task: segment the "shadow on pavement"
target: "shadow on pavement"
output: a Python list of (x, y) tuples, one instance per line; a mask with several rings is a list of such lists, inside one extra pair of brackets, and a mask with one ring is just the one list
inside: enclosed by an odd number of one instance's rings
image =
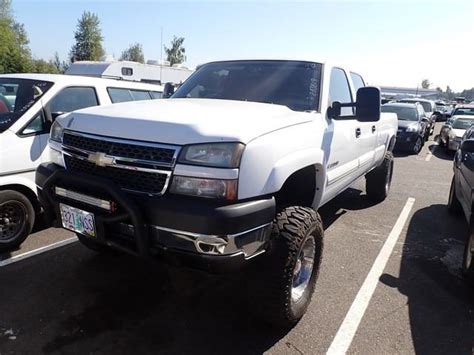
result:
[[(252, 308), (259, 304), (252, 304), (252, 293), (248, 294), (241, 276), (216, 276), (167, 267), (161, 264), (150, 264), (125, 255), (97, 255), (79, 245), (73, 245), (35, 258), (34, 263), (28, 261), (3, 268), (0, 272), (2, 285), (10, 285), (0, 292), (0, 297), (5, 301), (0, 304), (0, 348), (3, 353), (60, 353), (141, 354), (160, 353), (175, 354), (192, 353), (215, 354), (230, 353), (261, 354), (277, 342), (288, 332), (275, 329), (256, 321), (252, 316)], [(3, 335), (9, 330), (17, 338), (13, 342)]]
[(416, 212), (410, 221), (403, 250), (399, 279), (387, 274), (381, 276), (380, 281), (391, 287), (397, 288), (403, 294), (407, 296), (411, 330), (414, 347), (417, 354), (471, 354), (473, 341), (473, 309), (472, 301), (474, 293), (461, 278), (460, 270), (467, 227), (463, 220), (449, 215), (445, 205), (431, 205)]
[(453, 161), (455, 153), (454, 151), (448, 151), (443, 147), (440, 146), (436, 144), (430, 144), (429, 149), (434, 156), (440, 159)]
[(348, 188), (348, 189), (323, 206), (318, 212), (320, 213), (325, 230), (329, 227), (348, 211), (355, 211), (369, 208), (379, 203), (380, 202), (375, 202), (369, 199), (365, 193), (361, 190), (353, 188)]

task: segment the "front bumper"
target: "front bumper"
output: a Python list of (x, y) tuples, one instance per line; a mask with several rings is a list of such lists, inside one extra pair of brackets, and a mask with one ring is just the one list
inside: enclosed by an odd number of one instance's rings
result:
[(413, 147), (416, 141), (419, 136), (418, 132), (409, 133), (403, 132), (401, 132), (397, 134), (396, 140), (395, 149), (409, 149)]
[[(249, 259), (265, 252), (271, 232), (271, 224), (275, 215), (275, 198), (263, 198), (256, 200), (232, 203), (186, 197), (168, 194), (161, 197), (152, 197), (124, 192), (110, 181), (93, 176), (72, 173), (54, 164), (42, 164), (37, 168), (36, 177), (39, 198), (46, 212), (46, 216), (54, 227), (61, 227), (59, 203), (63, 203), (95, 214), (97, 234), (95, 241), (144, 258), (160, 258), (173, 264), (187, 266), (213, 272), (222, 272), (235, 270), (244, 266)], [(84, 195), (111, 201), (116, 207), (114, 212), (106, 211), (79, 200), (57, 195), (55, 191), (56, 186)]]

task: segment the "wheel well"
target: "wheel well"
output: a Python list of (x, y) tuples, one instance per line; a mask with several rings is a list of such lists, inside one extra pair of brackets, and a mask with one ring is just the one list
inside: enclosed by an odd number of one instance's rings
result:
[(316, 190), (316, 169), (313, 164), (295, 172), (286, 180), (281, 189), (277, 192), (275, 196), (278, 209), (284, 208), (288, 206), (296, 206), (311, 207), (312, 205)]
[(9, 185), (4, 185), (0, 186), (0, 191), (7, 190), (13, 190), (21, 193), (29, 199), (32, 204), (36, 214), (39, 214), (41, 211), (41, 206), (35, 193), (29, 188), (23, 185), (11, 184)]

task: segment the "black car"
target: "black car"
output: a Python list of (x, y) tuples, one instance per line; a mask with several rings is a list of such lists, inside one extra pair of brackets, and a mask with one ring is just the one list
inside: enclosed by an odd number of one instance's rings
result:
[(474, 264), (473, 260), (474, 246), (474, 216), (473, 212), (474, 172), (474, 127), (470, 127), (466, 132), (461, 143), (460, 148), (456, 153), (454, 160), (454, 174), (451, 185), (448, 203), (448, 208), (453, 214), (463, 214), (468, 223), (468, 234), (466, 241), (462, 266), (463, 275), (474, 284)]
[(425, 114), (423, 107), (417, 103), (389, 103), (382, 106), (381, 111), (386, 112), (396, 113), (398, 117), (398, 128), (395, 149), (408, 151), (414, 154), (418, 154), (422, 148), (425, 140), (427, 140), (430, 134), (430, 123)]

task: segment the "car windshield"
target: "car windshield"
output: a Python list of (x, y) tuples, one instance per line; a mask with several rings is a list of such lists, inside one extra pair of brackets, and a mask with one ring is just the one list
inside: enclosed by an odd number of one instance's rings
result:
[(474, 120), (464, 119), (457, 119), (453, 121), (452, 126), (453, 129), (468, 129), (474, 122)]
[(12, 125), (36, 102), (50, 89), (53, 83), (44, 81), (26, 79), (0, 78), (0, 133), (8, 129)]
[(218, 99), (245, 101), (283, 105), (295, 111), (319, 111), (319, 105), (320, 87), (322, 64), (310, 62), (292, 61), (231, 61), (210, 63), (203, 66), (184, 83), (171, 98), (195, 98)]
[(474, 115), (474, 108), (456, 108), (453, 112), (452, 114), (453, 116), (458, 115)]
[(382, 112), (385, 112), (396, 113), (398, 117), (398, 120), (409, 121), (418, 121), (417, 112), (416, 113), (416, 108), (412, 107), (395, 106), (391, 105), (383, 105), (381, 109)]
[(433, 111), (431, 106), (430, 102), (423, 101), (409, 100), (401, 100), (398, 102), (407, 103), (414, 103), (418, 102), (423, 108), (425, 112), (431, 112)]

